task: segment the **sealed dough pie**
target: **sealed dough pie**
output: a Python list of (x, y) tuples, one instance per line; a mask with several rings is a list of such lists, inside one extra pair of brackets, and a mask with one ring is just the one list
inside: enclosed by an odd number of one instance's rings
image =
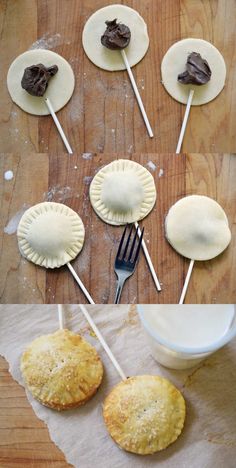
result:
[(141, 165), (133, 161), (120, 159), (112, 162), (104, 167), (96, 174), (91, 183), (90, 188), (90, 200), (93, 207), (98, 216), (104, 221), (110, 224), (116, 225), (120, 225), (137, 221), (145, 217), (152, 209), (156, 200), (156, 190), (153, 177), (148, 170)]
[(18, 242), (20, 251), (23, 256), (34, 263), (47, 268), (52, 268), (59, 267), (66, 264), (76, 257), (83, 247), (85, 232), (83, 222), (77, 213), (65, 205), (60, 203), (50, 202), (44, 202), (33, 206), (24, 213), (20, 221), (17, 231)]
[(35, 399), (44, 405), (59, 411), (68, 409), (82, 405), (94, 395), (101, 383), (103, 374), (103, 368), (101, 360), (95, 348), (86, 341), (79, 335), (73, 333), (68, 330), (64, 329), (48, 335), (44, 335), (37, 338), (31, 343), (21, 357), (21, 371), (27, 387)]
[[(62, 57), (56, 53), (49, 50), (39, 49), (35, 49), (26, 52), (18, 56), (12, 63), (9, 69), (7, 77), (7, 84), (9, 93), (13, 101), (26, 112), (36, 115), (47, 115), (50, 113), (45, 103), (45, 98), (49, 98), (52, 103), (54, 111), (56, 112), (66, 105), (73, 93), (75, 84), (75, 80), (73, 71), (69, 63)], [(55, 65), (58, 67), (58, 71), (50, 81), (47, 89), (42, 97), (34, 96), (30, 95), (21, 85), (21, 80), (26, 68), (40, 63), (48, 67)]]
[[(202, 39), (188, 38), (177, 42), (170, 47), (163, 58), (161, 66), (162, 81), (164, 86), (169, 94), (180, 103), (186, 104), (188, 99), (190, 89), (194, 90), (192, 105), (200, 105), (208, 103), (212, 100), (221, 92), (225, 85), (226, 75), (226, 65), (223, 57), (217, 48), (209, 42)], [(200, 86), (192, 84), (182, 84), (178, 82), (178, 75), (184, 71), (188, 55), (193, 52), (199, 53), (208, 63), (212, 72), (210, 81), (206, 84)]]
[(123, 23), (128, 26), (131, 32), (131, 39), (129, 45), (125, 49), (130, 66), (134, 66), (143, 58), (147, 51), (149, 46), (149, 40), (146, 23), (136, 10), (124, 5), (114, 4), (116, 5), (110, 5), (100, 9), (90, 16), (84, 27), (82, 38), (83, 47), (86, 54), (91, 61), (97, 66), (108, 71), (125, 70), (126, 68), (119, 50), (109, 50), (101, 44), (101, 38), (106, 28), (105, 21), (110, 21), (117, 19), (117, 23)]
[(185, 402), (183, 397), (177, 388), (172, 385), (167, 379), (158, 376), (146, 375), (129, 378), (115, 386), (105, 400), (103, 408), (103, 414), (106, 426), (111, 436), (120, 447), (127, 451), (142, 455), (152, 454), (165, 448), (176, 440), (182, 431), (185, 419)]
[(227, 216), (221, 206), (214, 200), (206, 196), (192, 195), (183, 198), (176, 202), (170, 209), (167, 215), (165, 224), (166, 236), (173, 248), (182, 255), (190, 259), (197, 260), (208, 260), (215, 257), (224, 251), (230, 242), (231, 238), (231, 233), (229, 228)]

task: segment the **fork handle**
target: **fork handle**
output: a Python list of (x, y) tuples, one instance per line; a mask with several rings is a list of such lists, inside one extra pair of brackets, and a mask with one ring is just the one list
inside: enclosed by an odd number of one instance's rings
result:
[(124, 284), (125, 280), (122, 281), (118, 280), (117, 285), (116, 293), (115, 298), (115, 302), (113, 303), (117, 304), (119, 303), (121, 294)]

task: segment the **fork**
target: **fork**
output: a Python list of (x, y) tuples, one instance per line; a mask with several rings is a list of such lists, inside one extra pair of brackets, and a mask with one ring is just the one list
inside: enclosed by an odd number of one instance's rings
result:
[[(114, 269), (118, 279), (116, 292), (115, 299), (115, 304), (118, 304), (120, 299), (121, 294), (125, 281), (134, 273), (138, 260), (142, 241), (144, 229), (143, 227), (140, 237), (138, 237), (138, 228), (135, 229), (135, 233), (131, 243), (131, 237), (133, 230), (133, 223), (131, 226), (126, 225), (119, 246), (115, 261), (115, 267)], [(125, 243), (125, 237), (129, 226), (129, 233), (127, 239)]]

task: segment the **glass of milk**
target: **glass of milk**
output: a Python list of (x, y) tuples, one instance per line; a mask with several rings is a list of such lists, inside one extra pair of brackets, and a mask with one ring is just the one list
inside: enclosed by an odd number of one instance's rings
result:
[(199, 363), (208, 356), (228, 343), (232, 338), (236, 337), (236, 305), (230, 304), (222, 305), (138, 305), (137, 307), (139, 316), (150, 346), (153, 357), (161, 364), (166, 367), (174, 369), (187, 369)]

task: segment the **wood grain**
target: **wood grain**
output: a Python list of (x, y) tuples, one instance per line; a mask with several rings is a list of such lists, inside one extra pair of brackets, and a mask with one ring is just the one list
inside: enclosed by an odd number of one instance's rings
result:
[(66, 461), (63, 454), (50, 439), (47, 427), (44, 423), (37, 418), (33, 410), (26, 397), (24, 389), (14, 381), (8, 370), (8, 365), (4, 358), (0, 357), (0, 464), (1, 468), (25, 468), (26, 466), (30, 468), (65, 468), (71, 466)]
[(38, 118), (25, 113), (12, 103), (5, 85), (7, 71), (12, 60), (19, 54), (30, 48), (36, 39), (40, 39), (41, 47), (48, 47), (62, 55), (69, 61), (74, 70), (76, 78), (76, 86), (74, 94), (70, 102), (58, 115), (75, 152), (117, 153), (121, 152), (132, 153), (171, 152), (175, 150), (184, 111), (184, 107), (172, 99), (161, 85), (160, 66), (163, 56), (169, 47), (176, 41), (189, 36), (204, 38), (214, 43), (223, 53), (227, 66), (227, 83), (225, 89), (215, 101), (205, 106), (193, 108), (183, 147), (184, 152), (232, 152), (236, 151), (236, 133), (235, 129), (236, 109), (235, 74), (236, 70), (235, 49), (235, 27), (236, 17), (235, 0), (145, 0), (127, 0), (122, 2), (138, 10), (147, 23), (150, 39), (150, 45), (147, 55), (134, 69), (134, 74), (155, 134), (154, 139), (149, 139), (126, 72), (106, 72), (93, 65), (84, 54), (81, 41), (83, 27), (88, 17), (96, 10), (108, 4), (117, 3), (117, 0), (53, 0), (49, 2), (45, 0), (2, 0), (0, 7), (1, 55), (1, 66), (4, 85), (0, 92), (2, 107), (0, 123), (1, 150), (5, 152), (63, 152), (64, 148), (50, 116)]
[[(186, 301), (192, 303), (212, 302), (225, 303), (234, 303), (236, 298), (235, 276), (236, 272), (236, 230), (235, 226), (236, 214), (236, 190), (235, 186), (236, 168), (236, 156), (227, 154), (192, 154), (177, 156), (173, 154), (134, 154), (130, 156), (120, 154), (115, 157), (130, 158), (142, 164), (149, 169), (153, 176), (157, 187), (157, 203), (154, 209), (141, 224), (145, 226), (145, 238), (159, 278), (164, 287), (160, 294), (156, 291), (143, 254), (135, 273), (126, 284), (122, 296), (122, 303), (177, 303), (179, 298), (189, 262), (175, 252), (164, 238), (164, 219), (169, 209), (175, 201), (186, 195), (195, 194), (207, 195), (216, 199), (226, 211), (232, 233), (232, 241), (226, 252), (209, 262), (196, 262)], [(20, 210), (25, 202), (29, 205), (46, 200), (64, 203), (79, 213), (85, 225), (86, 238), (83, 250), (73, 263), (75, 269), (90, 292), (96, 303), (112, 303), (114, 299), (116, 280), (114, 269), (114, 260), (123, 228), (107, 225), (100, 220), (92, 209), (89, 199), (89, 185), (92, 178), (99, 168), (113, 160), (114, 155), (85, 153), (71, 156), (55, 155), (25, 155), (20, 156), (2, 155), (2, 180), (6, 169), (13, 168), (15, 178), (11, 181), (5, 181), (2, 193), (3, 229), (14, 214)], [(18, 251), (15, 233), (11, 235), (4, 233), (1, 247), (1, 303), (35, 303), (39, 302), (56, 303), (85, 303), (85, 299), (66, 267), (47, 271), (24, 260)]]

